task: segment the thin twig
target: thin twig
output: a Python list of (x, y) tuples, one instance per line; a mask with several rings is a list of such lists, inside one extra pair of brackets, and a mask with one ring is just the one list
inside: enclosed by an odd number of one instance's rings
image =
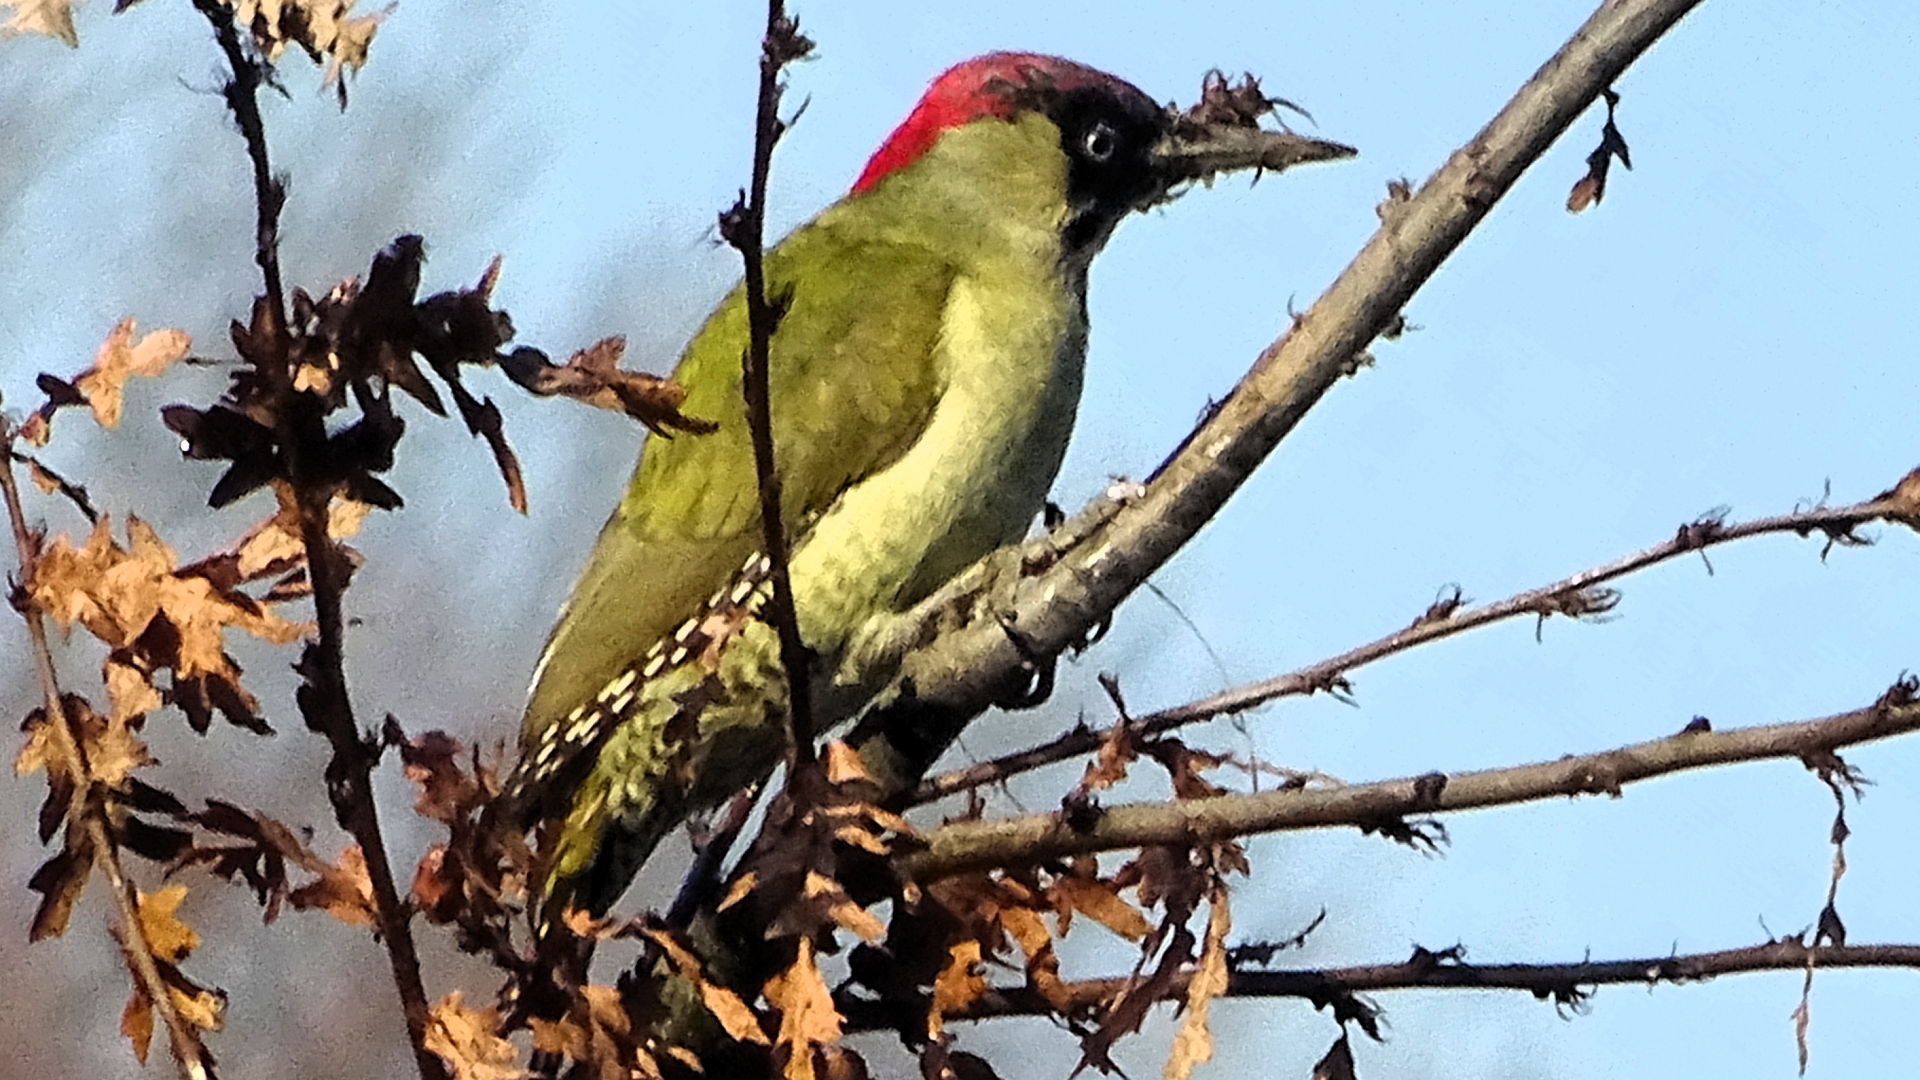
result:
[[(1750, 537), (1786, 533), (1802, 536), (1825, 534), (1829, 545), (1863, 543), (1853, 530), (1876, 520), (1901, 520), (1913, 510), (1908, 500), (1891, 492), (1870, 500), (1838, 508), (1821, 507), (1730, 524), (1708, 515), (1683, 526), (1667, 541), (1541, 587), (1463, 611), (1457, 594), (1439, 601), (1408, 626), (1373, 641), (1286, 674), (1233, 688), (1197, 701), (1131, 719), (1130, 728), (1146, 738), (1197, 722), (1237, 713), (1286, 697), (1347, 690), (1346, 676), (1356, 669), (1431, 642), (1516, 617), (1532, 615), (1543, 621), (1555, 613), (1577, 618), (1605, 613), (1618, 597), (1601, 585), (1687, 554)], [(910, 799), (915, 806), (1094, 751), (1113, 730), (1078, 728), (1046, 744), (924, 780)]]
[[(1920, 944), (1811, 946), (1792, 936), (1762, 944), (1719, 951), (1633, 959), (1542, 964), (1468, 964), (1456, 958), (1421, 950), (1408, 962), (1338, 968), (1231, 972), (1224, 997), (1300, 997), (1321, 1004), (1357, 993), (1425, 989), (1519, 990), (1563, 1006), (1580, 1006), (1597, 986), (1679, 984), (1736, 974), (1816, 968), (1920, 968)], [(1125, 977), (1068, 982), (1049, 988), (1047, 996), (1029, 988), (990, 991), (962, 1012), (946, 1014), (946, 1020), (982, 1020), (996, 1017), (1070, 1014), (1102, 1006), (1129, 985)], [(889, 1029), (898, 1024), (898, 1009), (842, 995), (838, 1001), (850, 1031)], [(1165, 987), (1164, 999), (1181, 1000), (1193, 973), (1184, 971)]]
[(311, 498), (296, 466), (290, 469), (296, 489), (300, 490), (300, 520), (318, 626), (318, 639), (303, 656), (299, 669), (307, 681), (299, 697), (307, 724), (327, 737), (333, 752), (327, 768), (327, 789), (338, 823), (354, 837), (365, 857), (379, 931), (402, 1006), (422, 1080), (443, 1080), (446, 1074), (442, 1059), (425, 1045), (431, 1016), (410, 927), (411, 909), (399, 896), (385, 847), (370, 777), (379, 757), (379, 743), (361, 738), (345, 683), (343, 596), (347, 577), (334, 543), (327, 531), (327, 491)]
[(232, 7), (221, 0), (194, 0), (195, 6), (212, 24), (217, 40), (234, 75), (222, 92), (244, 139), (252, 167), (256, 196), (255, 261), (262, 271), (265, 290), (278, 328), (287, 326), (286, 304), (278, 257), (279, 217), (286, 199), (285, 185), (271, 174), (264, 125), (256, 97), (259, 87), (268, 83), (269, 70), (263, 61), (250, 57), (241, 40)]
[[(366, 860), (380, 938), (386, 949), (422, 1080), (440, 1080), (447, 1075), (441, 1058), (425, 1046), (431, 1017), (409, 924), (411, 912), (398, 893), (384, 844), (370, 775), (379, 758), (378, 743), (362, 738), (346, 688), (342, 604), (347, 575), (326, 527), (333, 488), (316, 459), (328, 443), (321, 403), (311, 394), (288, 393), (277, 427), (289, 482), (294, 487), (319, 632), (299, 666), (306, 681), (298, 697), (307, 725), (327, 737), (333, 751), (326, 773), (328, 793), (338, 823), (353, 836)], [(286, 306), (278, 258), (279, 215), (285, 203), (285, 186), (273, 176), (256, 92), (270, 80), (270, 69), (243, 46), (231, 7), (214, 0), (195, 0), (195, 7), (208, 18), (234, 75), (223, 92), (245, 141), (254, 176), (256, 199), (256, 261), (262, 270), (274, 337), (284, 341), (287, 329)], [(291, 371), (283, 368), (262, 373), (290, 389)]]
[(925, 848), (899, 859), (899, 870), (916, 881), (925, 882), (969, 870), (1008, 865), (1025, 865), (1082, 854), (1160, 844), (1184, 846), (1254, 834), (1342, 826), (1394, 833), (1408, 829), (1407, 817), (1589, 794), (1618, 795), (1627, 784), (1667, 774), (1739, 762), (1798, 757), (1818, 768), (1836, 748), (1920, 731), (1920, 681), (1902, 679), (1871, 706), (1820, 719), (1715, 732), (1695, 725), (1669, 737), (1547, 762), (1450, 774), (1438, 772), (1386, 781), (1115, 807), (1101, 811), (1093, 822), (1058, 814), (1039, 814), (997, 821), (948, 823), (924, 835)]
[[(85, 829), (93, 854), (93, 864), (107, 881), (120, 925), (123, 951), (143, 995), (168, 1032), (171, 1055), (183, 1080), (204, 1080), (212, 1076), (211, 1057), (195, 1029), (174, 1006), (171, 990), (159, 969), (139, 913), (138, 893), (121, 865), (117, 843), (106, 819), (106, 804), (93, 783), (86, 757), (65, 710), (41, 612), (28, 603), (18, 609), (29, 630), (37, 677), (44, 695), (48, 731), (60, 764), (73, 785), (67, 827)], [(22, 575), (31, 571), (35, 547), (28, 528), (12, 463), (15, 432), (5, 417), (0, 415), (0, 493), (4, 498)]]
[(793, 54), (790, 44), (797, 36), (795, 25), (785, 16), (782, 0), (770, 0), (761, 54), (753, 164), (749, 192), (723, 218), (722, 235), (742, 253), (750, 341), (743, 358), (743, 389), (748, 427), (755, 460), (764, 550), (771, 566), (772, 594), (767, 612), (778, 633), (782, 666), (788, 678), (789, 773), (814, 761), (807, 654), (798, 628), (789, 568), (789, 551), (781, 514), (781, 482), (775, 463), (769, 385), (769, 346), (781, 315), (767, 297), (763, 266), (765, 195), (772, 151), (785, 128), (778, 115), (781, 96), (780, 73)]

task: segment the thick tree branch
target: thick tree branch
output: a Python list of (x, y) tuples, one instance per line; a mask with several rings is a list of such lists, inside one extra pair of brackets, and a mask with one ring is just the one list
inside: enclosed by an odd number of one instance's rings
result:
[[(1407, 200), (1383, 204), (1380, 229), (1320, 298), (1265, 352), (1217, 410), (1142, 491), (1092, 526), (1088, 539), (1049, 559), (1045, 540), (1037, 547), (1042, 572), (1024, 576), (1021, 555), (991, 557), (903, 618), (890, 643), (900, 651), (891, 691), (896, 706), (877, 708), (851, 737), (874, 774), (901, 793), (909, 789), (972, 718), (997, 701), (1032, 668), (1034, 656), (1053, 657), (1080, 643), (1211, 518), (1375, 338), (1400, 316), (1400, 309), (1559, 135), (1635, 60), (1700, 0), (1608, 0), (1494, 118)], [(991, 601), (980, 600), (993, 583)]]
[(1085, 640), (1129, 594), (1171, 558), (1221, 507), (1365, 348), (1397, 319), (1408, 300), (1555, 139), (1654, 42), (1699, 0), (1608, 0), (1516, 94), (1504, 109), (1409, 198), (1381, 205), (1382, 226), (1325, 293), (1268, 348), (1221, 406), (1139, 494), (1117, 509), (1101, 508), (1079, 523), (1089, 535), (1064, 553), (1044, 538), (1025, 552), (991, 557), (902, 619), (873, 657), (874, 670), (892, 670), (891, 707), (876, 708), (851, 736), (873, 774), (895, 791), (908, 791), (971, 718), (1000, 700), (1034, 668), (1034, 657), (1051, 658)]
[[(1804, 537), (1817, 533), (1828, 537), (1822, 556), (1834, 545), (1859, 545), (1869, 542), (1855, 533), (1860, 526), (1882, 520), (1920, 529), (1920, 469), (1907, 480), (1870, 500), (1840, 507), (1819, 507), (1730, 524), (1711, 514), (1681, 526), (1669, 540), (1602, 565), (1492, 603), (1463, 609), (1457, 589), (1402, 629), (1290, 673), (1236, 687), (1190, 703), (1133, 718), (1129, 724), (1137, 734), (1148, 737), (1219, 716), (1235, 714), (1285, 697), (1347, 690), (1346, 676), (1359, 668), (1428, 643), (1516, 617), (1534, 615), (1541, 623), (1554, 614), (1577, 618), (1603, 614), (1615, 605), (1619, 595), (1601, 586), (1633, 573), (1697, 551), (1749, 537), (1788, 533)], [(918, 805), (1094, 751), (1113, 730), (1081, 727), (1045, 744), (921, 782), (908, 801)]]
[(1373, 783), (1294, 789), (1154, 804), (1131, 804), (1103, 810), (1093, 822), (1052, 813), (988, 822), (955, 822), (925, 834), (925, 849), (898, 859), (900, 871), (922, 883), (968, 870), (1035, 863), (1080, 854), (1157, 845), (1194, 845), (1260, 833), (1340, 826), (1374, 829), (1402, 827), (1407, 817), (1589, 794), (1620, 795), (1626, 784), (1683, 771), (1738, 762), (1797, 757), (1816, 767), (1827, 767), (1836, 749), (1920, 730), (1920, 681), (1909, 677), (1896, 684), (1871, 706), (1821, 719), (1714, 732), (1698, 721), (1675, 735), (1601, 752), (1525, 765), (1450, 774), (1440, 772)]

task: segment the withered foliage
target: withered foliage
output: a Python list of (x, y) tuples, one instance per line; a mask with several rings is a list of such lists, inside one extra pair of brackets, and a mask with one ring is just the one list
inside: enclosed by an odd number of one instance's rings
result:
[[(516, 510), (528, 499), (499, 407), (466, 387), (471, 369), (494, 366), (524, 391), (623, 412), (662, 437), (714, 431), (713, 418), (683, 416), (684, 391), (667, 380), (618, 368), (625, 339), (611, 335), (559, 362), (513, 341), (512, 320), (492, 305), (501, 267), (496, 258), (472, 285), (420, 297), (426, 244), (405, 234), (374, 258), (366, 277), (281, 299), (275, 250), (285, 186), (268, 170), (258, 110), (240, 99), (275, 81), (271, 65), (291, 44), (322, 64), (345, 106), (344, 71), (360, 69), (384, 12), (354, 14), (352, 0), (198, 0), (235, 67), (225, 93), (258, 168), (258, 250), (268, 287), (229, 334), (237, 363), (221, 400), (161, 410), (190, 459), (225, 463), (206, 500), (215, 508), (270, 490), (275, 507), (225, 548), (187, 563), (138, 515), (99, 513), (84, 488), (19, 448), (48, 446), (55, 416), (74, 408), (110, 429), (122, 419), (125, 383), (191, 359), (185, 333), (116, 324), (85, 371), (36, 380), (44, 399), (18, 427), (0, 427), (20, 564), (9, 599), (33, 629), (81, 630), (105, 645), (98, 698), (45, 682), (46, 702), (25, 715), (15, 771), (47, 775), (37, 835), (61, 845), (29, 881), (41, 898), (28, 932), (35, 939), (61, 934), (93, 873), (121, 884), (123, 853), (165, 884), (127, 888), (118, 936), (134, 982), (120, 1025), (141, 1062), (163, 1022), (179, 1058), (211, 1076), (212, 1056), (191, 1041), (222, 1026), (226, 995), (181, 971), (202, 941), (179, 912), (201, 874), (246, 887), (270, 924), (286, 909), (318, 911), (391, 943), (416, 924), (440, 929), (502, 973), (498, 1000), (476, 1007), (458, 990), (408, 1010), (424, 1076), (516, 1080), (534, 1066), (576, 1078), (778, 1075), (791, 1080), (860, 1080), (869, 1070), (844, 1037), (855, 1031), (892, 1032), (929, 1077), (992, 1080), (995, 1067), (958, 1046), (956, 1023), (1016, 1012), (1050, 1017), (1079, 1041), (1081, 1067), (1116, 1073), (1115, 1046), (1165, 1003), (1179, 1016), (1163, 1075), (1184, 1080), (1213, 1056), (1210, 1004), (1280, 950), (1299, 947), (1326, 915), (1287, 941), (1232, 944), (1231, 881), (1249, 870), (1244, 848), (1229, 839), (1154, 844), (1119, 856), (1028, 860), (916, 882), (901, 867), (928, 844), (845, 744), (801, 755), (730, 874), (720, 875), (731, 832), (693, 877), (687, 916), (592, 920), (578, 912), (543, 931), (532, 892), (546, 871), (524, 834), (498, 825), (504, 754), (386, 719), (376, 736), (354, 726), (337, 640), (321, 648), (360, 556), (345, 544), (372, 509), (398, 510), (403, 496), (386, 481), (406, 429), (393, 390), (438, 417), (452, 412), (489, 447)], [(395, 761), (416, 790), (415, 813), (446, 830), (420, 860), (401, 899), (380, 846), (349, 841), (324, 858), (310, 832), (210, 794), (190, 802), (150, 782), (145, 724), (171, 709), (204, 736), (216, 715), (251, 735), (273, 730), (228, 648), (228, 630), (283, 646), (301, 643), (299, 711), (334, 747), (324, 781), (338, 821), (357, 838), (375, 816), (366, 779), (375, 763)], [(1101, 797), (1138, 771), (1158, 770), (1176, 802), (1227, 795), (1214, 770), (1264, 771), (1135, 724), (1109, 681), (1120, 722), (1095, 741), (1083, 775), (1061, 800), (1056, 823), (1083, 835), (1102, 823)], [(1834, 752), (1809, 750), (1803, 759), (1836, 797), (1829, 891), (1809, 948), (1846, 947), (1835, 895), (1845, 868), (1845, 798), (1863, 782)], [(1291, 103), (1214, 71), (1176, 123), (1251, 127)], [(1356, 1076), (1348, 1025), (1379, 1038), (1378, 1013), (1348, 986), (1322, 980), (1302, 997), (1331, 1010), (1343, 1033), (1311, 1074), (1321, 1080)], [(79, 508), (91, 527), (82, 541), (25, 527), (11, 476), (18, 461), (41, 491)], [(1063, 971), (1062, 939), (1090, 923), (1132, 949), (1131, 969), (1113, 979)], [(1600, 202), (1613, 158), (1630, 167), (1608, 92), (1608, 123), (1569, 208)], [(67, 0), (26, 0), (0, 30), (75, 39)], [(1348, 823), (1425, 851), (1446, 841), (1438, 821), (1387, 816)], [(1534, 611), (1592, 619), (1609, 613), (1619, 594), (1597, 586), (1550, 595)], [(1888, 520), (1920, 521), (1920, 470), (1881, 497)], [(771, 71), (810, 47), (775, 6)], [(1412, 975), (1466, 971), (1459, 949), (1415, 952)], [(1726, 522), (1711, 515), (1682, 529), (1681, 543), (1701, 550), (1724, 537)], [(1452, 622), (1465, 604), (1454, 587), (1412, 624), (1415, 629)], [(620, 956), (613, 983), (592, 982), (583, 941)], [(1564, 977), (1542, 995), (1576, 1010), (1590, 991)], [(1875, 709), (1910, 708), (1920, 682), (1902, 678)], [(1419, 810), (1437, 803), (1448, 778), (1436, 772), (1416, 781)], [(1804, 1065), (1808, 1002), (1794, 1014)], [(1318, 689), (1351, 691), (1344, 677), (1330, 673)], [(1309, 776), (1283, 772), (1284, 788), (1305, 789)], [(1836, 525), (1829, 546), (1861, 541)]]
[(1615, 111), (1620, 99), (1615, 91), (1609, 89), (1602, 92), (1607, 114), (1599, 143), (1586, 159), (1587, 173), (1571, 187), (1566, 205), (1570, 213), (1578, 213), (1603, 201), (1612, 162), (1617, 159), (1625, 169), (1632, 170), (1630, 150), (1615, 122)]

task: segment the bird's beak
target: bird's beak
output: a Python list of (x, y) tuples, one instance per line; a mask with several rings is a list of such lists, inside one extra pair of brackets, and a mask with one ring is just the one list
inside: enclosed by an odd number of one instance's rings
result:
[(1300, 164), (1343, 159), (1357, 155), (1355, 148), (1334, 142), (1308, 138), (1285, 131), (1268, 130), (1247, 122), (1201, 121), (1182, 116), (1151, 152), (1169, 188), (1159, 201), (1175, 196), (1188, 182), (1209, 183), (1217, 175), (1246, 170), (1278, 172)]

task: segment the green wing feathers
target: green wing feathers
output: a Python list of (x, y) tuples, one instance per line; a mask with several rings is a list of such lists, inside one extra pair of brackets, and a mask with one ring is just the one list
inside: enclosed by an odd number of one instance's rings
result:
[[(527, 747), (693, 613), (759, 547), (757, 484), (741, 394), (741, 357), (748, 340), (743, 289), (736, 288), (713, 313), (683, 354), (673, 376), (688, 391), (684, 411), (720, 425), (712, 435), (648, 439), (624, 499), (607, 522), (546, 648), (523, 724), (522, 745)], [(770, 361), (771, 410), (789, 534), (828, 507), (841, 491), (897, 459), (922, 433), (942, 388), (934, 357), (954, 268), (922, 247), (847, 236), (824, 220), (798, 229), (767, 257), (770, 293), (790, 304), (773, 340)], [(811, 269), (835, 266), (832, 277)]]

